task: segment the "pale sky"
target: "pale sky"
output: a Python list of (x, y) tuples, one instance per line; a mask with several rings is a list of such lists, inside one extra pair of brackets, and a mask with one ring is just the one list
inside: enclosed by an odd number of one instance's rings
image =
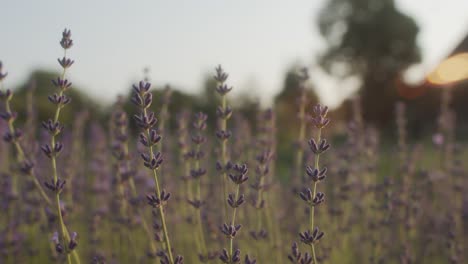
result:
[[(212, 72), (216, 64), (221, 64), (230, 74), (230, 83), (237, 93), (249, 91), (253, 95), (261, 97), (263, 102), (268, 103), (281, 88), (286, 70), (293, 64), (299, 62), (313, 69), (311, 75), (325, 104), (335, 105), (353, 89), (352, 82), (345, 84), (338, 82), (314, 68), (314, 59), (324, 46), (315, 24), (317, 14), (327, 0), (302, 0), (286, 1), (264, 0), (184, 0), (165, 1), (161, 0), (82, 0), (78, 1), (56, 0), (0, 0), (0, 59), (9, 73), (5, 83), (8, 88), (23, 83), (34, 68), (59, 69), (56, 59), (63, 54), (59, 42), (62, 30), (66, 27), (71, 29), (75, 45), (68, 54), (76, 62), (69, 72), (69, 79), (90, 94), (106, 102), (112, 102), (119, 93), (126, 93), (130, 84), (142, 78), (143, 67), (151, 67), (150, 78), (157, 85), (171, 84), (188, 92), (195, 93), (200, 89), (204, 75)], [(411, 79), (419, 79), (451, 51), (468, 32), (468, 0), (396, 0), (400, 9), (414, 18), (421, 29), (418, 40), (423, 52), (423, 63), (411, 70)]]

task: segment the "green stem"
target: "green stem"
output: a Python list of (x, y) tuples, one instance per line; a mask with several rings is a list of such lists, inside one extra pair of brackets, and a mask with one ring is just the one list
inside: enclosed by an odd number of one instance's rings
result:
[[(60, 206), (60, 194), (58, 190), (55, 193), (55, 199), (57, 214), (59, 221), (60, 240), (62, 241), (66, 249), (67, 259), (68, 263), (71, 264), (70, 252), (68, 246), (70, 240), (70, 236), (68, 231), (63, 220), (63, 218)], [(57, 169), (56, 158), (55, 153), (51, 156), (52, 174), (53, 172), (54, 185), (56, 185), (58, 181), (58, 174)], [(55, 112), (54, 119), (54, 123), (58, 122), (59, 120), (62, 105), (58, 104)], [(51, 137), (51, 148), (54, 149), (56, 142), (56, 136), (55, 132)], [(73, 249), (74, 257), (79, 264), (79, 258), (77, 253)], [(61, 75), (61, 79), (64, 80), (66, 71), (66, 68), (64, 68)], [(59, 96), (63, 96), (64, 92), (64, 89), (60, 89)], [(64, 48), (64, 57), (66, 57), (66, 51)]]
[[(313, 231), (314, 229), (315, 210), (315, 206), (311, 205), (310, 210), (311, 210), (310, 215), (310, 230)], [(315, 169), (320, 170), (319, 166), (319, 162), (320, 154), (315, 154), (315, 158), (314, 156), (315, 162)], [(317, 262), (315, 250), (313, 242), (311, 245), (312, 254), (314, 262), (314, 264), (317, 264)], [(314, 183), (313, 192), (313, 196), (311, 197), (316, 197), (317, 190), (317, 186), (318, 182), (316, 182)], [(321, 127), (318, 131), (317, 140), (316, 139), (317, 144), (320, 144), (321, 138)]]
[[(141, 209), (141, 208), (138, 207), (137, 211), (138, 215), (140, 215), (143, 229), (148, 236), (150, 244), (149, 242), (151, 252), (156, 252), (156, 247), (151, 236), (152, 233), (147, 222), (144, 217), (144, 215)], [(137, 195), (136, 187), (132, 176), (129, 179), (129, 183), (132, 194), (135, 197), (137, 197), (138, 193)]]
[[(163, 206), (162, 205), (158, 207), (159, 211), (160, 219), (162, 224), (166, 247), (169, 256), (170, 264), (174, 264), (173, 256), (172, 254), (172, 250), (168, 234), (165, 217)], [(153, 169), (153, 175), (155, 183), (155, 188), (157, 196), (159, 197), (161, 196), (161, 192), (157, 173), (157, 169)], [(149, 146), (150, 155), (153, 159), (155, 155), (154, 156), (153, 146)], [(150, 132), (149, 129), (146, 129), (146, 135), (149, 140), (150, 136)], [(144, 115), (147, 116), (147, 112), (146, 108), (142, 111), (144, 111)]]
[[(228, 183), (227, 174), (225, 168), (227, 161), (227, 151), (226, 140), (223, 140), (221, 146), (221, 153), (223, 172), (223, 200), (227, 197), (227, 193)], [(221, 120), (221, 129), (222, 131), (226, 131), (227, 127), (227, 120), (223, 118)], [(222, 107), (223, 111), (225, 111), (227, 106), (226, 97), (225, 95), (222, 95)], [(225, 217), (228, 217), (228, 209), (227, 204), (223, 202), (224, 209), (224, 213)]]
[[(39, 191), (41, 196), (46, 202), (50, 206), (51, 202), (49, 198), (42, 187), (34, 173), (34, 169), (33, 171), (32, 169), (30, 174), (32, 179), (35, 186)], [(16, 158), (17, 162), (21, 164), (22, 163), (26, 160), (26, 156), (22, 147), (20, 143), (14, 139), (13, 144), (15, 148), (16, 154)], [(12, 190), (15, 195), (17, 192), (17, 176), (15, 172), (12, 182)], [(15, 130), (14, 125), (14, 120), (9, 120), (8, 123), (8, 127), (10, 134), (14, 135)], [(7, 99), (5, 103), (5, 109), (8, 114), (12, 114), (10, 103), (10, 99)], [(3, 83), (4, 82), (0, 81), (0, 85), (1, 89), (0, 90), (3, 90)]]
[[(203, 254), (207, 253), (206, 244), (206, 243), (203, 230), (202, 221), (202, 212), (201, 208), (198, 208), (198, 226), (201, 242), (201, 246), (202, 254)], [(197, 197), (198, 201), (202, 202), (201, 191), (201, 179), (202, 178), (198, 177), (197, 182)], [(200, 168), (200, 162), (197, 157), (195, 161), (195, 170), (199, 170)], [(200, 146), (198, 143), (196, 146), (196, 152), (197, 154), (200, 150)]]
[[(229, 252), (231, 261), (232, 261), (233, 253), (233, 242), (234, 238), (232, 236), (230, 239)], [(237, 207), (236, 206), (233, 210), (233, 213), (231, 222), (231, 226), (234, 226), (235, 224), (237, 209)], [(238, 183), (236, 190), (235, 197), (234, 201), (237, 201), (239, 196), (240, 186)]]

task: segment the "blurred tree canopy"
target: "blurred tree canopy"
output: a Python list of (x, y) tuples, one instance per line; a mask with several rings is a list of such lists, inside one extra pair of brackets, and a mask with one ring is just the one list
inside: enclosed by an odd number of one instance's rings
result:
[(398, 97), (394, 83), (401, 73), (411, 65), (420, 61), (420, 51), (416, 39), (419, 29), (414, 20), (410, 17), (400, 12), (395, 5), (394, 0), (329, 0), (319, 16), (318, 23), (319, 28), (328, 45), (326, 50), (320, 59), (320, 64), (328, 73), (341, 78), (353, 76), (358, 76), (362, 81), (360, 92), (365, 119), (377, 125), (384, 125), (392, 121), (394, 104)]

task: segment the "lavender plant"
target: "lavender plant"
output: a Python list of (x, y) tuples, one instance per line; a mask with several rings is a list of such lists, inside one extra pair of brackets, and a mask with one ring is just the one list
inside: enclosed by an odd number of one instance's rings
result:
[(272, 128), (272, 124), (271, 124), (273, 115), (271, 109), (264, 111), (259, 111), (259, 114), (257, 118), (258, 130), (256, 137), (257, 152), (256, 161), (256, 167), (255, 171), (256, 175), (255, 182), (249, 186), (255, 191), (252, 201), (253, 206), (256, 210), (256, 227), (250, 231), (252, 238), (259, 241), (267, 239), (268, 235), (267, 228), (273, 229), (271, 225), (265, 226), (265, 224), (271, 221), (271, 216), (268, 212), (264, 210), (267, 205), (266, 192), (271, 183), (270, 174), (270, 166), (274, 157), (273, 147), (274, 143), (271, 138)]
[(57, 59), (63, 70), (61, 76), (52, 81), (55, 87), (59, 89), (59, 92), (49, 96), (49, 101), (57, 106), (53, 119), (50, 119), (42, 124), (44, 128), (50, 135), (50, 144), (46, 144), (41, 147), (45, 155), (50, 159), (51, 163), (53, 177), (50, 181), (45, 182), (45, 186), (54, 194), (56, 211), (58, 219), (58, 231), (54, 234), (53, 239), (57, 252), (60, 254), (65, 253), (68, 264), (72, 263), (70, 255), (73, 251), (76, 263), (80, 263), (79, 258), (75, 250), (77, 246), (77, 234), (75, 231), (70, 235), (64, 221), (62, 209), (62, 205), (60, 199), (60, 195), (63, 190), (66, 181), (61, 179), (58, 174), (57, 163), (57, 158), (63, 147), (62, 143), (57, 141), (57, 137), (65, 127), (59, 121), (61, 109), (71, 102), (69, 97), (64, 94), (70, 88), (72, 83), (68, 81), (65, 77), (67, 69), (73, 65), (74, 61), (67, 57), (67, 50), (71, 48), (73, 44), (71, 37), (71, 30), (65, 29), (62, 34), (62, 38), (60, 43), (64, 51), (64, 55), (62, 59)]
[[(49, 97), (55, 111), (54, 117), (43, 123), (45, 130), (36, 132), (36, 119), (43, 105), (37, 99), (43, 86), (40, 78), (35, 78), (38, 93), (34, 93), (34, 84), (24, 90), (3, 89), (3, 81), (7, 76), (0, 64), (0, 130), (5, 139), (0, 144), (0, 211), (0, 263), (79, 263), (80, 259), (77, 253), (78, 235), (67, 228), (73, 226), (80, 234), (80, 257), (90, 263), (147, 263), (180, 264), (184, 260), (174, 252), (184, 252), (185, 262), (196, 263), (218, 262), (234, 264), (281, 263), (288, 261), (299, 264), (334, 263), (463, 263), (467, 258), (465, 226), (468, 215), (468, 205), (466, 167), (463, 161), (467, 154), (463, 140), (457, 137), (461, 127), (451, 104), (449, 91), (442, 92), (441, 111), (435, 139), (436, 148), (419, 143), (406, 127), (412, 120), (402, 104), (396, 105), (397, 149), (385, 137), (381, 142), (378, 130), (365, 121), (358, 97), (351, 101), (351, 119), (338, 120), (329, 128), (328, 108), (319, 105), (314, 107), (309, 119), (304, 88), (308, 77), (306, 71), (298, 77), (300, 87), (298, 130), (294, 132), (284, 124), (275, 124), (275, 115), (286, 105), (264, 110), (259, 104), (248, 111), (234, 111), (227, 103), (227, 96), (231, 89), (226, 83), (228, 75), (220, 67), (216, 68), (216, 91), (220, 97), (220, 105), (216, 110), (216, 126), (211, 127), (211, 119), (198, 111), (207, 111), (209, 105), (202, 101), (182, 106), (185, 110), (174, 119), (166, 91), (158, 99), (161, 104), (155, 107), (147, 80), (135, 86), (132, 100), (141, 111), (134, 117), (140, 132), (138, 145), (129, 145), (133, 134), (125, 111), (129, 98), (120, 97), (119, 102), (101, 116), (87, 108), (76, 109), (71, 122), (65, 122), (64, 107), (69, 104), (68, 90), (71, 85), (66, 76), (73, 61), (66, 54), (72, 44), (70, 31), (65, 30), (61, 42), (66, 55), (58, 61), (64, 71), (53, 83), (59, 90)], [(300, 141), (295, 151), (285, 152), (276, 148), (277, 140), (283, 138), (283, 132)], [(322, 137), (325, 127), (330, 138), (337, 139), (331, 155), (322, 156), (329, 148), (329, 142)], [(294, 240), (300, 230), (298, 243), (293, 243), (285, 259), (283, 242)], [(327, 236), (340, 239), (323, 239), (324, 233), (317, 228), (326, 223)], [(309, 143), (310, 152), (305, 149), (306, 136), (310, 130), (313, 136)], [(137, 170), (140, 155), (147, 170)], [(159, 110), (159, 124), (149, 105)], [(339, 177), (328, 178), (326, 186), (321, 184), (328, 173)], [(292, 189), (296, 190), (301, 200), (288, 194)], [(143, 206), (145, 198), (153, 210), (145, 210)], [(177, 136), (173, 136), (173, 121), (177, 122)], [(325, 190), (327, 195), (327, 208), (317, 207), (325, 201)], [(308, 221), (298, 221), (306, 211)], [(44, 238), (43, 233), (53, 234), (51, 240)], [(37, 154), (39, 144), (46, 155)], [(164, 157), (164, 180), (160, 175)], [(63, 123), (70, 123), (71, 129), (63, 129)], [(171, 196), (165, 189), (172, 189), (177, 195)], [(252, 206), (243, 208), (245, 201), (251, 202)], [(52, 178), (42, 185), (42, 177)], [(290, 176), (284, 175), (280, 171), (291, 171)], [(189, 117), (196, 113), (193, 125)], [(328, 172), (324, 164), (333, 164)], [(173, 102), (181, 102), (177, 94)], [(249, 176), (251, 190), (246, 187)], [(254, 174), (248, 175), (248, 167)]]
[[(153, 208), (158, 210), (159, 219), (161, 223), (161, 227), (164, 235), (165, 251), (161, 251), (157, 254), (161, 259), (161, 264), (183, 264), (183, 256), (173, 257), (173, 254), (166, 223), (166, 218), (164, 209), (171, 195), (163, 189), (161, 189), (158, 176), (158, 169), (163, 161), (162, 156), (160, 152), (154, 152), (153, 147), (161, 140), (161, 136), (159, 135), (154, 127), (157, 122), (157, 120), (153, 112), (148, 110), (152, 102), (152, 95), (149, 91), (151, 84), (140, 80), (139, 86), (135, 85), (133, 87), (134, 91), (135, 91), (131, 101), (140, 108), (140, 113), (134, 116), (137, 125), (142, 131), (139, 136), (139, 142), (147, 148), (148, 153), (142, 153), (141, 156), (144, 162), (144, 166), (152, 171), (155, 185), (155, 194), (147, 195), (148, 202)], [(160, 229), (159, 225), (157, 229)]]
[(241, 260), (241, 252), (239, 248), (234, 251), (234, 239), (241, 229), (242, 225), (236, 223), (237, 210), (245, 201), (244, 195), (240, 193), (241, 185), (245, 183), (248, 179), (247, 174), (248, 170), (246, 165), (234, 164), (232, 168), (233, 173), (229, 173), (229, 178), (235, 185), (235, 194), (231, 193), (228, 195), (227, 202), (232, 209), (233, 210), (231, 220), (229, 223), (224, 223), (221, 228), (221, 232), (228, 238), (229, 242), (229, 251), (224, 248), (219, 258), (224, 263), (230, 264), (239, 263)]
[[(231, 137), (231, 132), (227, 128), (227, 120), (232, 116), (232, 109), (227, 104), (226, 95), (233, 89), (225, 84), (228, 77), (228, 75), (219, 65), (216, 69), (215, 79), (218, 83), (216, 90), (221, 97), (221, 106), (217, 108), (217, 115), (219, 119), (220, 126), (216, 133), (217, 138), (221, 141), (221, 162), (217, 161), (217, 169), (223, 172), (225, 179), (227, 174), (229, 179), (235, 186), (235, 194), (230, 192), (227, 196), (227, 203), (232, 209), (232, 216), (229, 223), (224, 223), (221, 227), (221, 232), (226, 236), (229, 241), (229, 249), (224, 248), (219, 258), (224, 263), (230, 264), (239, 263), (241, 260), (241, 254), (240, 249), (234, 250), (234, 240), (241, 228), (241, 224), (236, 224), (237, 209), (245, 202), (244, 194), (240, 194), (240, 188), (248, 179), (247, 174), (248, 170), (246, 165), (234, 164), (228, 161), (226, 140)], [(228, 185), (224, 180), (223, 185), (223, 190), (226, 195), (227, 192)], [(232, 169), (233, 173), (227, 173)], [(227, 216), (228, 212), (226, 211), (225, 215)], [(248, 261), (250, 261), (247, 256)]]
[[(227, 196), (228, 190), (228, 179), (227, 174), (229, 159), (227, 147), (227, 141), (231, 136), (231, 132), (227, 128), (227, 122), (230, 118), (232, 114), (232, 110), (230, 106), (227, 105), (227, 95), (232, 89), (232, 87), (229, 87), (226, 83), (228, 75), (222, 68), (220, 64), (216, 69), (216, 74), (213, 78), (217, 81), (216, 92), (221, 96), (221, 106), (218, 106), (216, 113), (218, 117), (218, 124), (219, 126), (216, 132), (216, 136), (221, 142), (221, 147), (220, 152), (221, 161), (217, 161), (217, 169), (222, 172), (223, 184), (223, 199)], [(227, 217), (228, 215), (228, 210), (226, 204), (224, 207), (224, 216)]]
[(325, 179), (327, 171), (327, 167), (320, 168), (319, 163), (320, 155), (329, 149), (330, 146), (326, 139), (322, 139), (322, 129), (328, 125), (330, 121), (327, 117), (328, 107), (322, 106), (320, 104), (313, 107), (313, 116), (311, 119), (312, 124), (317, 130), (317, 134), (315, 139), (313, 138), (308, 141), (311, 151), (314, 153), (315, 161), (313, 166), (307, 166), (306, 171), (308, 178), (312, 181), (313, 189), (306, 187), (300, 194), (301, 199), (306, 202), (310, 209), (310, 229), (300, 233), (300, 238), (303, 243), (310, 246), (312, 259), (314, 264), (317, 264), (317, 255), (315, 249), (315, 244), (319, 242), (324, 235), (324, 232), (320, 231), (318, 227), (315, 226), (315, 207), (324, 202), (325, 198), (325, 193), (317, 191), (317, 184)]
[[(20, 129), (15, 127), (14, 123), (19, 114), (13, 112), (10, 105), (13, 98), (13, 93), (10, 89), (4, 90), (3, 80), (7, 77), (7, 73), (3, 71), (3, 65), (0, 60), (0, 98), (4, 103), (4, 111), (0, 112), (0, 117), (7, 122), (8, 129), (3, 137), (4, 141), (11, 143), (14, 147), (16, 154), (16, 160), (22, 172), (30, 176), (36, 188), (39, 192), (42, 198), (47, 204), (51, 204), (50, 200), (40, 183), (34, 171), (34, 164), (31, 159), (28, 157), (21, 144), (23, 133)], [(12, 195), (17, 196), (18, 189), (17, 182), (18, 180), (15, 172), (12, 181)]]
[(192, 143), (194, 144), (194, 148), (189, 154), (194, 160), (194, 165), (190, 172), (190, 175), (195, 182), (196, 190), (194, 199), (188, 201), (196, 210), (197, 218), (196, 222), (197, 226), (197, 232), (199, 237), (196, 241), (199, 253), (199, 257), (201, 261), (206, 261), (210, 258), (207, 250), (207, 246), (204, 233), (202, 219), (202, 207), (205, 202), (202, 196), (201, 183), (201, 177), (207, 174), (207, 170), (201, 167), (201, 161), (205, 154), (203, 150), (201, 149), (204, 142), (206, 142), (206, 138), (203, 134), (203, 132), (206, 128), (206, 121), (208, 117), (205, 113), (200, 112), (195, 115), (195, 120), (193, 123), (193, 128), (196, 130), (192, 136)]
[[(132, 164), (128, 142), (129, 138), (128, 123), (128, 118), (126, 112), (123, 110), (124, 98), (119, 96), (114, 108), (114, 112), (112, 114), (111, 133), (112, 131), (112, 154), (116, 160), (115, 169), (115, 181), (118, 191), (117, 199), (119, 202), (120, 217), (122, 217), (121, 221), (128, 227), (132, 217), (134, 218), (138, 217), (139, 221), (141, 221), (141, 226), (148, 238), (149, 255), (154, 257), (156, 250), (156, 246), (152, 238), (150, 226), (146, 220), (142, 211), (138, 203), (138, 194), (134, 178), (136, 172)], [(132, 232), (128, 230), (129, 239), (132, 240)], [(131, 212), (130, 209), (134, 209), (135, 212)]]

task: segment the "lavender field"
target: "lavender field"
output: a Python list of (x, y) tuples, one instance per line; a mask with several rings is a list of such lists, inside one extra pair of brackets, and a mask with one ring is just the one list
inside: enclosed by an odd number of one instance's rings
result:
[[(215, 84), (213, 92), (216, 108), (201, 112), (194, 108), (186, 108), (178, 112), (171, 112), (172, 99), (170, 88), (158, 93), (146, 79), (134, 84), (129, 96), (118, 96), (105, 119), (99, 119), (85, 108), (67, 115), (72, 117), (63, 122), (63, 113), (74, 103), (71, 91), (75, 89), (69, 76), (76, 59), (68, 55), (77, 49), (71, 31), (65, 28), (56, 48), (64, 50), (57, 66), (61, 73), (49, 85), (54, 88), (47, 101), (38, 102), (33, 89), (18, 104), (24, 107), (20, 112), (14, 108), (15, 93), (9, 86), (7, 72), (15, 71), (0, 63), (1, 132), (3, 140), (0, 144), (0, 263), (179, 263), (301, 263), (467, 263), (468, 190), (466, 142), (458, 139), (456, 114), (450, 106), (451, 94), (444, 91), (431, 136), (417, 141), (408, 137), (406, 103), (398, 102), (394, 107), (393, 131), (381, 131), (364, 120), (359, 97), (355, 97), (350, 105), (349, 118), (345, 121), (326, 106), (312, 103), (307, 95), (308, 73), (305, 68), (294, 74), (299, 94), (289, 119), (298, 128), (292, 130), (277, 120), (281, 109), (257, 107), (249, 116), (230, 105), (231, 75), (221, 66), (213, 66), (212, 79)], [(47, 119), (38, 120), (35, 106), (45, 103), (50, 105)], [(288, 141), (277, 135), (286, 130), (294, 137)], [(289, 152), (280, 146), (289, 146)]]

